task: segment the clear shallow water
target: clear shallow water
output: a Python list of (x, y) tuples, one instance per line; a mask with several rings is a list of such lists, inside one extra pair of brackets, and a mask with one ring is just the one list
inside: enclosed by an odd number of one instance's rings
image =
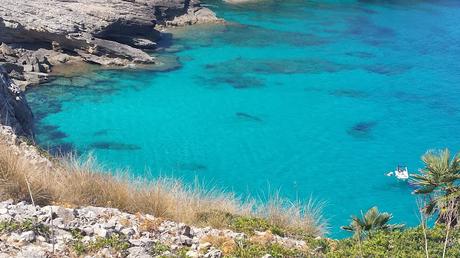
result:
[(337, 228), (347, 223), (350, 215), (375, 205), (394, 214), (396, 221), (412, 225), (417, 223), (415, 200), (408, 185), (396, 182), (382, 175), (400, 163), (406, 164), (414, 171), (421, 166), (420, 157), (427, 149), (448, 147), (455, 151), (460, 149), (457, 133), (460, 129), (460, 83), (460, 2), (448, 1), (282, 1), (253, 6), (229, 6), (218, 2), (208, 1), (219, 15), (240, 24), (194, 28), (174, 34), (173, 41), (166, 41), (162, 57), (171, 60), (177, 59), (181, 66), (164, 71), (100, 71), (73, 78), (60, 78), (48, 84), (29, 90), (27, 96), (36, 115), (38, 142), (44, 147), (60, 151), (76, 150), (83, 154), (92, 151), (101, 162), (112, 168), (130, 168), (135, 176), (173, 175), (190, 182), (196, 177), (210, 185), (246, 195), (265, 196), (270, 189), (281, 189), (282, 194), (291, 198), (307, 199), (311, 196), (327, 203), (324, 213), (330, 220), (332, 236), (346, 236)]

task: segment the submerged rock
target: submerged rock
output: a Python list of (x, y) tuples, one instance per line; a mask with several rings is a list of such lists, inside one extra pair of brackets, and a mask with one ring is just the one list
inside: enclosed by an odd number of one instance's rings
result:
[(103, 141), (99, 142), (91, 143), (90, 148), (100, 149), (113, 150), (137, 150), (141, 149), (141, 147), (137, 145), (133, 144), (129, 144), (114, 142), (104, 142)]
[(356, 124), (351, 128), (348, 130), (348, 134), (354, 137), (359, 138), (364, 138), (369, 137), (372, 130), (377, 124), (377, 122), (373, 121), (369, 121), (371, 122), (360, 122)]
[(178, 169), (182, 170), (197, 171), (201, 171), (209, 169), (206, 167), (208, 166), (199, 163), (195, 163), (191, 162), (193, 163), (182, 163), (178, 164)]
[(237, 112), (236, 115), (239, 118), (250, 121), (260, 122), (264, 121), (262, 119), (256, 116), (248, 114), (248, 113), (241, 112)]

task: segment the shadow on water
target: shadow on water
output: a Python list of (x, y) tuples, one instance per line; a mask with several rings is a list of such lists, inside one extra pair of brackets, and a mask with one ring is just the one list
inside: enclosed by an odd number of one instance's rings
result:
[(362, 91), (350, 89), (338, 89), (330, 92), (330, 95), (338, 97), (342, 97), (357, 98), (367, 98), (369, 97), (369, 93)]
[(396, 35), (395, 31), (387, 27), (377, 25), (368, 17), (362, 16), (357, 17), (347, 18), (348, 25), (348, 29), (343, 32), (343, 37), (351, 37), (361, 41), (372, 46), (380, 46), (387, 43), (391, 43), (391, 41)]
[(412, 69), (412, 66), (399, 64), (372, 64), (374, 65), (364, 66), (364, 69), (369, 72), (389, 76), (402, 74)]
[(195, 163), (193, 162), (191, 163), (179, 163), (177, 166), (177, 167), (179, 170), (192, 171), (204, 171), (208, 169), (207, 166), (199, 163)]
[(211, 78), (202, 76), (195, 76), (195, 80), (199, 82), (200, 85), (203, 85), (203, 87), (214, 88), (218, 85), (229, 85), (236, 89), (240, 89), (257, 88), (265, 86), (264, 80), (252, 76), (240, 75), (231, 76), (229, 75), (217, 75)]
[(362, 139), (371, 138), (371, 134), (373, 129), (374, 129), (377, 124), (377, 122), (373, 121), (368, 121), (366, 122), (360, 122), (356, 124), (349, 129), (347, 131), (348, 134), (355, 138)]
[(331, 90), (319, 87), (306, 87), (308, 88), (304, 88), (304, 92), (311, 93), (318, 93), (327, 94), (334, 97), (342, 97), (346, 98), (363, 99), (370, 98), (371, 96), (370, 92), (349, 88), (345, 88), (333, 89)]
[(93, 136), (104, 136), (108, 134), (109, 130), (107, 129), (102, 129), (104, 130), (99, 130), (93, 133)]
[(60, 140), (65, 138), (69, 136), (65, 133), (61, 131), (59, 131), (55, 130), (57, 131), (52, 131), (48, 133), (47, 133), (52, 140)]
[(244, 88), (251, 88), (264, 86), (263, 78), (268, 75), (279, 74), (289, 75), (294, 74), (307, 74), (334, 73), (353, 68), (352, 66), (340, 64), (326, 60), (312, 59), (251, 59), (238, 58), (218, 63), (204, 65), (209, 77), (197, 76), (194, 78), (199, 81), (203, 81), (202, 85), (206, 85), (227, 84), (239, 89)]
[(406, 103), (418, 104), (423, 105), (431, 109), (440, 111), (444, 114), (453, 115), (457, 115), (460, 111), (454, 104), (458, 102), (454, 99), (450, 99), (448, 95), (424, 95), (406, 92), (400, 91), (395, 91), (390, 96), (395, 98), (399, 101)]
[(259, 122), (263, 122), (263, 120), (262, 119), (258, 117), (247, 113), (241, 112), (236, 112), (235, 114), (237, 117), (238, 118), (242, 120), (249, 121)]
[(348, 56), (355, 57), (359, 58), (366, 59), (374, 58), (375, 56), (376, 55), (368, 52), (358, 51), (352, 51), (350, 52), (349, 52), (344, 53)]
[(117, 142), (111, 142), (102, 141), (98, 142), (95, 142), (89, 145), (90, 150), (91, 149), (95, 149), (114, 150), (121, 151), (125, 150), (130, 151), (136, 150), (140, 150), (141, 148), (140, 146), (133, 144), (129, 144)]
[[(289, 45), (295, 47), (317, 46), (327, 44), (329, 43), (329, 39), (310, 33), (290, 32), (275, 30), (249, 25), (232, 25), (225, 28), (220, 36), (219, 41), (222, 41), (223, 43), (235, 46), (254, 47), (267, 47), (271, 45)], [(267, 39), (271, 39), (268, 42)]]
[(229, 72), (233, 74), (238, 73), (277, 74), (310, 74), (327, 72), (332, 73), (342, 71), (350, 68), (349, 65), (340, 64), (330, 61), (318, 59), (248, 59), (238, 58), (233, 60), (217, 63), (205, 67), (212, 72)]

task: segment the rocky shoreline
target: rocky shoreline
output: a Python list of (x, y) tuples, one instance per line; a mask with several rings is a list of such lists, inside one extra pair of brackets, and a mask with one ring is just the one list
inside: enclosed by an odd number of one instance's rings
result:
[(162, 38), (162, 29), (169, 27), (208, 23), (218, 23), (222, 22), (210, 9), (201, 6), (198, 0), (76, 0), (69, 1), (59, 0), (38, 0), (34, 1), (20, 0), (4, 0), (0, 6), (0, 63), (17, 86), (24, 90), (26, 86), (38, 84), (46, 81), (54, 66), (75, 62), (84, 62), (106, 66), (133, 66), (139, 64), (150, 64), (155, 63), (155, 59), (148, 53), (156, 48), (158, 40)]
[(33, 115), (28, 105), (23, 93), (27, 86), (40, 84), (47, 81), (54, 68), (60, 67), (61, 72), (84, 63), (112, 67), (131, 67), (155, 64), (157, 60), (149, 54), (155, 51), (157, 44), (168, 28), (198, 24), (223, 23), (222, 19), (217, 18), (214, 12), (200, 5), (199, 0), (41, 0), (32, 1), (21, 0), (4, 0), (0, 6), (0, 101), (5, 104), (0, 109), (0, 125), (11, 127), (15, 134), (33, 139)]

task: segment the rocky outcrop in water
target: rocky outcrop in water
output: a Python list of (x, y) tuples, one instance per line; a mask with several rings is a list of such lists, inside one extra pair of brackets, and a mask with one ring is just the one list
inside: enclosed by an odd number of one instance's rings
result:
[(28, 105), (23, 93), (19, 87), (10, 79), (7, 73), (8, 66), (6, 68), (0, 64), (0, 124), (11, 127), (16, 134), (20, 135), (29, 136), (29, 137), (33, 136), (33, 116), (31, 110)]
[(2, 0), (0, 7), (0, 43), (4, 43), (0, 50), (0, 63), (10, 63), (14, 79), (23, 85), (38, 83), (46, 80), (46, 73), (50, 71), (52, 66), (61, 63), (78, 60), (104, 65), (121, 65), (153, 63), (154, 59), (144, 51), (156, 48), (156, 41), (161, 37), (161, 33), (153, 28), (157, 26), (178, 26), (219, 21), (213, 12), (201, 6), (197, 0), (33, 0)]

